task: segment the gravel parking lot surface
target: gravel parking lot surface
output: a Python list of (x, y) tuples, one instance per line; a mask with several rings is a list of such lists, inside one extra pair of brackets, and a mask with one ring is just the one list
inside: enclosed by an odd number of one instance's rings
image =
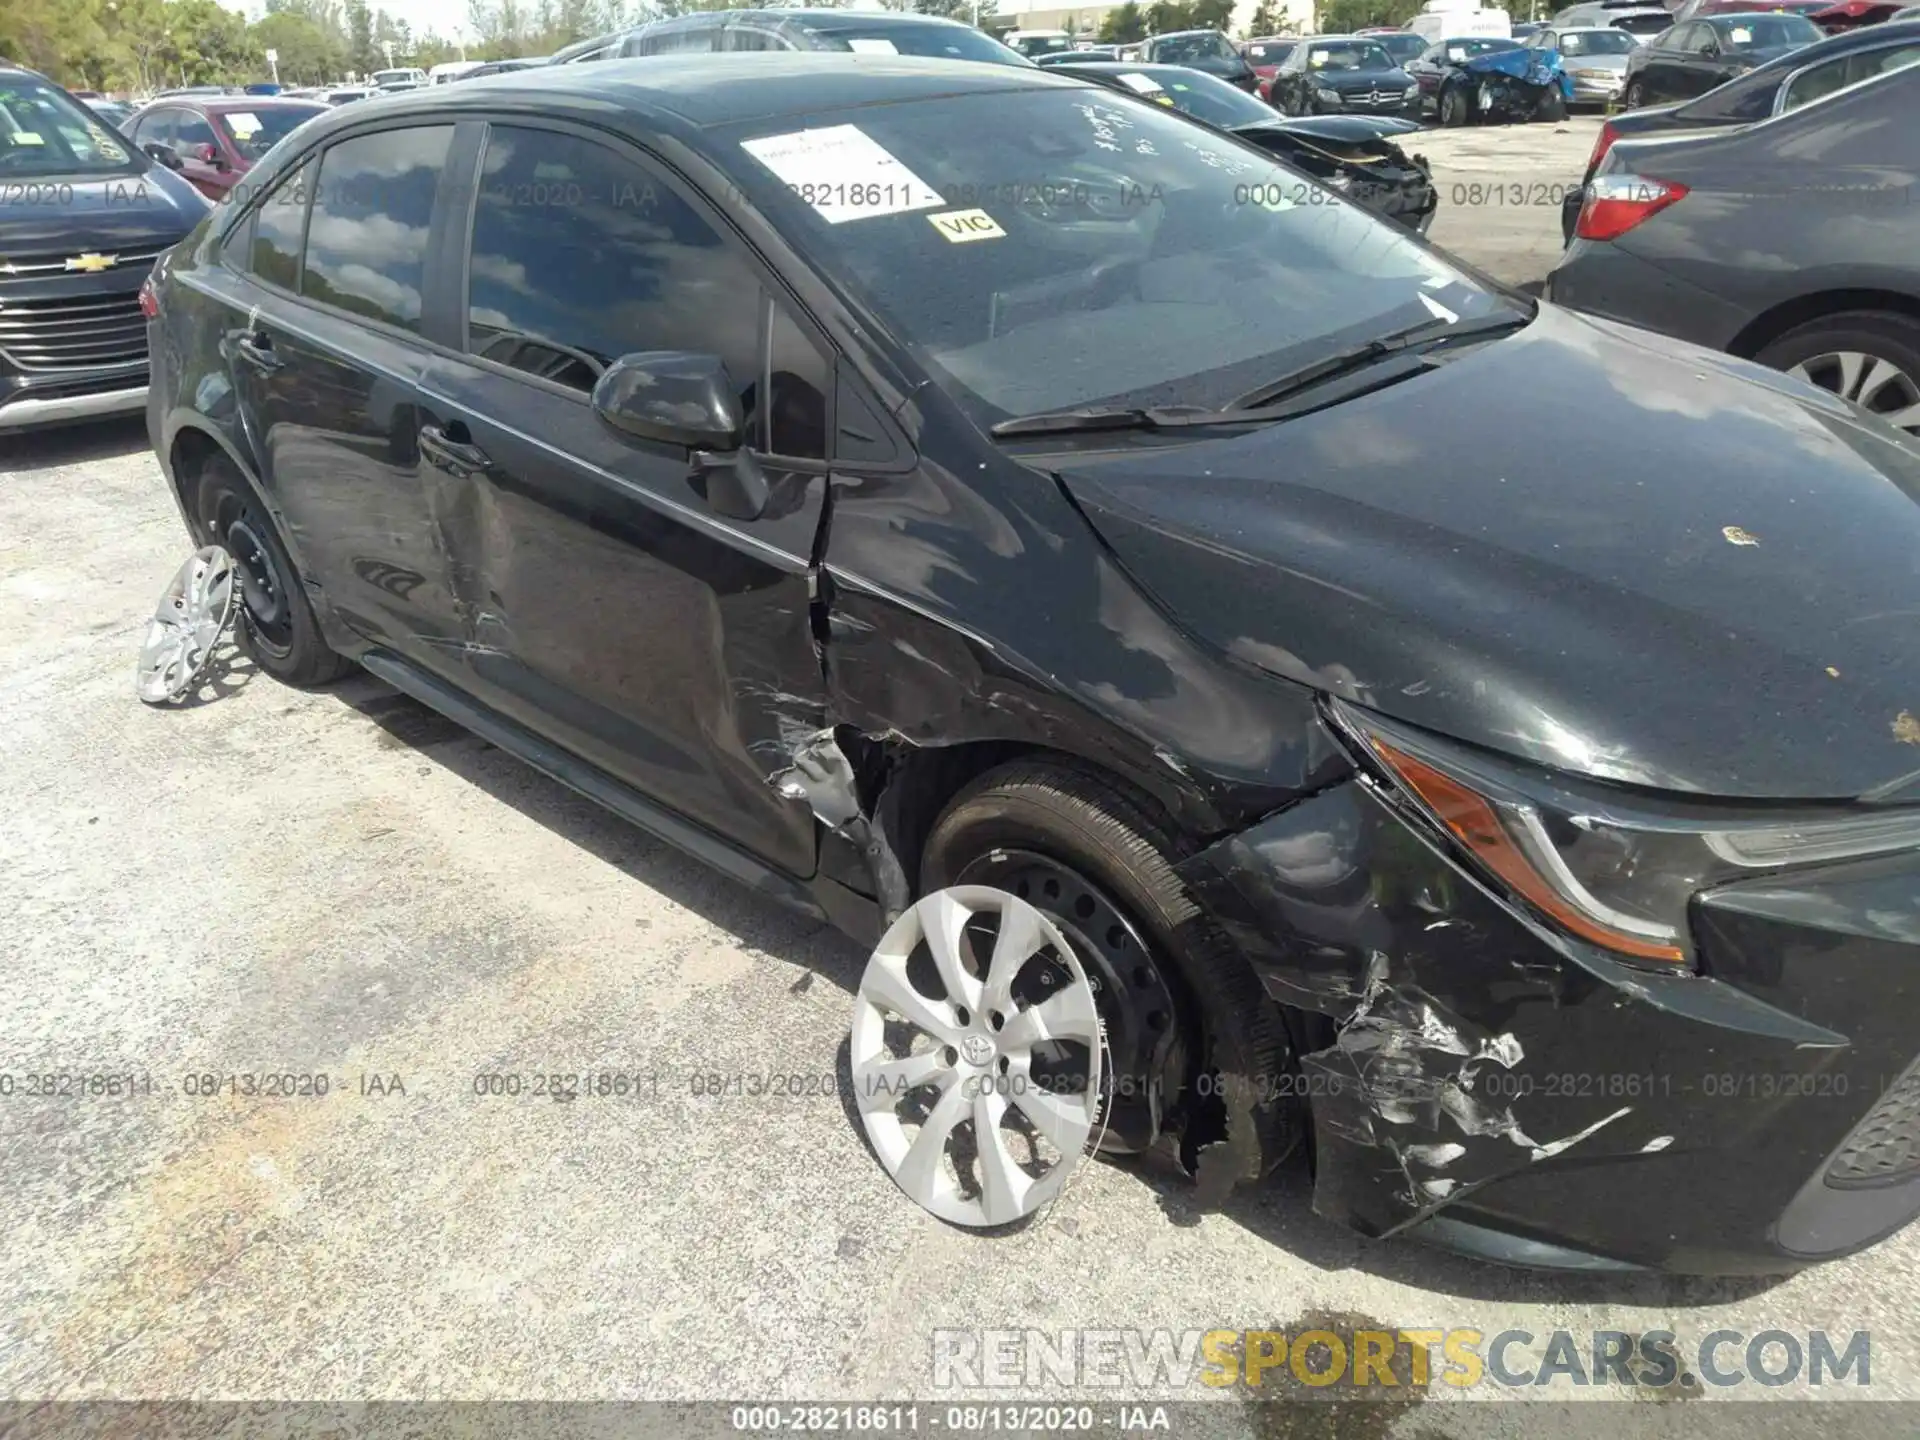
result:
[[(1871, 1331), (1871, 1385), (1829, 1384), (1832, 1399), (1914, 1397), (1920, 1232), (1782, 1283), (1542, 1276), (1477, 1265), (1404, 1244), (1372, 1245), (1311, 1216), (1302, 1167), (1220, 1212), (1195, 1211), (1177, 1177), (1103, 1164), (1086, 1166), (1057, 1207), (1017, 1233), (987, 1237), (942, 1226), (901, 1197), (871, 1157), (846, 1104), (814, 1091), (839, 1068), (860, 954), (834, 933), (769, 906), (364, 676), (322, 693), (296, 693), (236, 665), (205, 703), (163, 712), (136, 703), (130, 679), (147, 612), (187, 547), (138, 423), (0, 439), (0, 782), (10, 803), (0, 848), (0, 1072), (133, 1076), (133, 1095), (0, 1099), (0, 1394), (12, 1397), (495, 1398), (933, 1396), (932, 1333), (941, 1327), (1301, 1329), (1302, 1323), (1533, 1331), (1675, 1330), (1686, 1347), (1711, 1330)], [(1424, 137), (1444, 187), (1436, 239), (1508, 279), (1537, 280), (1558, 249), (1557, 206), (1451, 204), (1451, 184), (1576, 181), (1592, 130), (1586, 123)], [(1516, 1412), (1429, 1404), (1416, 1415), (1382, 1407), (1357, 1435), (1525, 1433)], [(488, 1075), (626, 1076), (625, 1093), (563, 1102), (478, 1094)], [(1699, 1405), (1611, 1407), (1606, 1434), (1707, 1433)], [(325, 1097), (231, 1094), (226, 1076), (327, 1076)], [(1774, 1405), (1738, 1421), (1744, 1435), (1805, 1433), (1812, 1412)], [(1553, 1386), (1552, 1398), (1632, 1397), (1633, 1388)], [(754, 1077), (788, 1077), (799, 1095), (753, 1098)], [(1253, 1431), (1260, 1418), (1228, 1403), (1218, 1413)], [(1673, 1394), (1756, 1397), (1697, 1383)], [(1486, 1383), (1465, 1399), (1517, 1394)]]

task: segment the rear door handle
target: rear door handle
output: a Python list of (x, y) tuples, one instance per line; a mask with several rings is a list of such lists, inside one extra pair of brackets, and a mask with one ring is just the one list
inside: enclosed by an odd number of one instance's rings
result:
[(241, 336), (236, 345), (238, 353), (256, 368), (265, 371), (277, 370), (285, 363), (274, 354), (271, 337), (264, 330), (256, 330)]
[(459, 435), (450, 435), (447, 429), (431, 424), (421, 426), (419, 433), (419, 449), (427, 458), (457, 474), (482, 472), (492, 467), (490, 457), (481, 449), (464, 438), (465, 426), (455, 422)]

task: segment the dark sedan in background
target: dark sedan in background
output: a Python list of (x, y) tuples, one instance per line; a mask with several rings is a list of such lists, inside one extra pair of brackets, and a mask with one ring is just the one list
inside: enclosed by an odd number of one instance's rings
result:
[(1826, 95), (1893, 69), (1920, 62), (1920, 23), (1904, 21), (1833, 36), (1765, 63), (1690, 102), (1633, 110), (1605, 119), (1579, 186), (1567, 196), (1562, 209), (1563, 239), (1571, 241), (1585, 187), (1615, 141), (1677, 131), (1710, 129), (1749, 124), (1794, 109)]
[(1376, 40), (1359, 37), (1317, 37), (1302, 41), (1277, 69), (1268, 91), (1273, 106), (1284, 113), (1297, 116), (1349, 113), (1396, 116), (1415, 115), (1420, 93), (1414, 80)]
[(1781, 12), (1714, 16), (1682, 23), (1648, 40), (1628, 57), (1624, 99), (1627, 109), (1691, 99), (1768, 62), (1821, 41), (1824, 33), (1807, 18)]
[[(1920, 252), (1913, 203), (1920, 175), (1920, 67), (1908, 65), (1748, 127), (1615, 141), (1589, 184), (1573, 242), (1546, 282), (1552, 300), (1752, 359), (1834, 392), (1914, 437), (1920, 437)], [(1905, 468), (1920, 484), (1920, 458), (1908, 449)]]
[(1263, 99), (1270, 99), (1270, 87), (1272, 79), (1278, 68), (1299, 42), (1297, 37), (1266, 37), (1246, 41), (1241, 51), (1255, 73), (1257, 94)]
[[(1052, 67), (1139, 98), (1168, 105), (1272, 153), (1386, 219), (1422, 234), (1430, 227), (1439, 200), (1425, 157), (1409, 155), (1399, 147), (1406, 136), (1420, 134), (1418, 122), (1396, 117), (1348, 115), (1296, 118), (1279, 118), (1269, 106), (1218, 79), (1183, 67), (1083, 62)], [(1315, 203), (1300, 185), (1291, 194), (1284, 188), (1256, 198), (1277, 203)]]
[(140, 410), (146, 402), (148, 373), (147, 331), (138, 293), (157, 256), (189, 233), (209, 209), (207, 201), (183, 180), (158, 166), (61, 89), (38, 74), (0, 62), (0, 432)]
[(1257, 91), (1258, 79), (1253, 66), (1227, 36), (1218, 30), (1199, 29), (1171, 32), (1149, 38), (1142, 44), (1139, 58), (1147, 63), (1180, 65), (1212, 75), (1249, 93)]
[(176, 99), (156, 101), (133, 114), (121, 129), (143, 152), (183, 177), (209, 199), (221, 200), (272, 146), (305, 122), (328, 112), (329, 106), (322, 102), (266, 97), (224, 97), (217, 99)]

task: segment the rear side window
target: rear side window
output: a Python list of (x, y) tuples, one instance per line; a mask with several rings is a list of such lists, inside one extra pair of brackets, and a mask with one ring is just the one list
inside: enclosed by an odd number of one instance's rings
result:
[(298, 286), (302, 237), (305, 221), (313, 167), (309, 162), (273, 190), (260, 204), (252, 221), (247, 266), (262, 281), (292, 291)]
[(449, 125), (386, 130), (345, 140), (325, 150), (316, 181), (300, 286), (303, 296), (347, 311), (417, 332), (421, 321), (424, 264), (434, 199), (454, 129)]

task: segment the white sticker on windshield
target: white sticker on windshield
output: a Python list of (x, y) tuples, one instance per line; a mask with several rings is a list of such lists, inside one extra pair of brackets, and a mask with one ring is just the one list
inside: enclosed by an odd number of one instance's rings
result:
[(1137, 73), (1122, 73), (1116, 77), (1120, 83), (1139, 94), (1148, 95), (1160, 93), (1164, 88), (1150, 77)]
[(234, 135), (244, 140), (261, 131), (262, 125), (257, 115), (252, 112), (231, 112), (224, 117)]
[(850, 38), (846, 42), (850, 50), (855, 53), (898, 54), (897, 48), (891, 41), (880, 38)]
[(1731, 29), (1729, 33), (1730, 43), (1737, 46), (1751, 44), (1754, 35), (1750, 28), (1737, 27)]
[(830, 224), (938, 207), (947, 202), (857, 126), (847, 124), (768, 136), (742, 142), (742, 146)]
[(45, 143), (43, 137), (36, 132), (16, 131), (12, 138), (15, 143), (20, 145), (39, 146)]

